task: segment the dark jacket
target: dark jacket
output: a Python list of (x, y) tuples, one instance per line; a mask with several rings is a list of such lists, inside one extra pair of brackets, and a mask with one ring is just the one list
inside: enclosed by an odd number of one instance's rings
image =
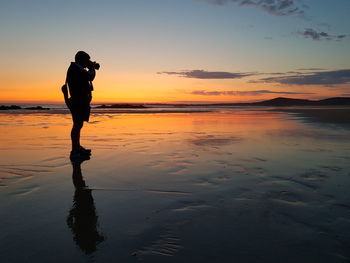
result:
[(84, 101), (88, 100), (90, 102), (91, 100), (93, 87), (91, 81), (95, 78), (89, 72), (79, 67), (76, 63), (72, 62), (68, 69), (67, 74), (67, 81), (72, 101)]

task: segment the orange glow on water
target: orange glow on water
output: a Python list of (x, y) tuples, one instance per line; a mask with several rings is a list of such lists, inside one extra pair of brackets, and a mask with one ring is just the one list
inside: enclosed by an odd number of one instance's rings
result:
[[(188, 142), (194, 137), (209, 141), (214, 138), (224, 141), (239, 140), (248, 137), (255, 140), (262, 136), (264, 131), (282, 129), (294, 129), (296, 124), (292, 122), (281, 122), (282, 114), (271, 112), (256, 112), (239, 111), (230, 114), (214, 113), (188, 113), (156, 114), (91, 114), (90, 123), (86, 123), (82, 131), (82, 140), (93, 147), (115, 147), (119, 148), (123, 141), (138, 141), (142, 144), (157, 144), (159, 137), (175, 138)], [(17, 160), (25, 160), (29, 161), (39, 156), (44, 157), (56, 152), (68, 151), (70, 147), (70, 131), (72, 122), (69, 114), (0, 114), (0, 122), (2, 126), (0, 147), (2, 151), (6, 150), (6, 155), (2, 155), (2, 162)], [(150, 141), (143, 141), (146, 137)]]

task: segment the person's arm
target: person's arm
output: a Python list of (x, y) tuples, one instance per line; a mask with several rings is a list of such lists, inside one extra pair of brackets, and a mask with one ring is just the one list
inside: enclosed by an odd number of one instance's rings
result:
[(88, 71), (86, 71), (88, 76), (88, 80), (90, 81), (93, 81), (96, 75), (96, 72), (94, 67), (92, 66), (88, 68)]

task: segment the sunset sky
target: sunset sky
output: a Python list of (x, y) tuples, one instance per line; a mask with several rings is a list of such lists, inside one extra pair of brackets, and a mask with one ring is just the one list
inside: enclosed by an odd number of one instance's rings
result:
[(350, 0), (134, 0), (56, 0), (0, 0), (0, 31), (1, 35), (0, 50), (1, 59), (0, 72), (0, 102), (63, 102), (60, 86), (64, 83), (67, 68), (78, 50), (84, 50), (101, 65), (95, 81), (94, 102), (235, 102), (263, 100), (281, 96), (286, 97), (316, 99), (339, 96), (350, 96)]

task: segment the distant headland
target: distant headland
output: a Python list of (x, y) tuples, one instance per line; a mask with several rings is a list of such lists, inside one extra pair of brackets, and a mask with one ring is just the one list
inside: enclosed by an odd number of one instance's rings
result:
[(193, 107), (218, 106), (216, 107), (225, 106), (268, 106), (276, 107), (299, 106), (343, 106), (350, 105), (350, 97), (337, 97), (318, 100), (299, 99), (280, 97), (278, 97), (273, 99), (255, 102), (243, 103), (245, 102), (239, 103), (214, 103), (192, 104), (157, 104), (160, 105), (167, 105), (182, 106), (184, 107), (189, 106)]
[(266, 100), (258, 102), (246, 103), (228, 103), (212, 104), (210, 105), (223, 106), (274, 106), (278, 107), (293, 106), (338, 106), (349, 105), (350, 107), (350, 97), (337, 97), (318, 100), (297, 99), (291, 98), (279, 97), (270, 100)]

